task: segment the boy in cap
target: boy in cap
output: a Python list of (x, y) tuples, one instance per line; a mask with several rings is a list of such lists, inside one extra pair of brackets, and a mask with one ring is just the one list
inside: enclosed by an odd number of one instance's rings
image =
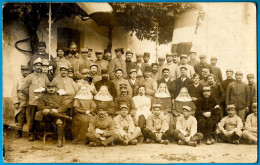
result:
[(252, 111), (253, 111), (249, 116), (248, 114), (245, 124), (245, 128), (243, 132), (243, 138), (249, 141), (249, 145), (252, 142), (256, 144), (257, 144), (258, 131), (257, 122), (258, 124), (257, 117), (257, 103), (253, 103), (252, 107)]
[(257, 83), (255, 83), (255, 81), (254, 74), (248, 74), (247, 76), (248, 84), (250, 92), (250, 109), (249, 111), (251, 114), (252, 110), (252, 106), (253, 102), (257, 102)]
[(111, 61), (108, 67), (108, 72), (111, 80), (114, 80), (115, 78), (115, 77), (114, 73), (117, 68), (121, 68), (123, 72), (123, 77), (126, 78), (127, 78), (127, 74), (126, 65), (125, 61), (122, 58), (122, 54), (124, 54), (124, 52), (123, 48), (117, 48), (116, 50), (115, 48), (116, 57), (113, 59)]
[(105, 109), (101, 107), (98, 107), (97, 110), (97, 115), (92, 117), (89, 124), (88, 131), (86, 134), (86, 137), (87, 141), (90, 141), (89, 145), (90, 147), (101, 146), (105, 146), (105, 147), (113, 142), (114, 138), (115, 129), (114, 124), (114, 122), (111, 117), (107, 116)]
[(206, 55), (201, 55), (199, 56), (200, 60), (200, 63), (194, 66), (194, 69), (197, 74), (199, 74), (201, 79), (203, 78), (202, 73), (202, 69), (204, 68), (208, 68), (210, 71), (211, 74), (213, 70), (211, 65), (207, 63), (207, 59)]
[(157, 84), (156, 80), (152, 79), (151, 76), (152, 72), (152, 68), (149, 66), (148, 66), (145, 68), (144, 79), (141, 83), (146, 87), (146, 93), (147, 97), (151, 98), (152, 99), (153, 99), (155, 92), (156, 94), (157, 88)]
[(139, 127), (135, 127), (135, 125), (133, 119), (129, 114), (129, 110), (127, 105), (125, 104), (121, 104), (120, 107), (120, 111), (121, 113), (114, 118), (115, 130), (115, 139), (116, 143), (117, 141), (123, 144), (124, 145), (129, 145), (127, 144), (136, 145), (137, 143), (137, 138), (143, 134), (141, 134), (141, 130)]
[[(161, 69), (166, 68), (168, 68), (170, 71), (170, 78), (173, 78), (175, 81), (176, 77), (176, 70), (178, 65), (174, 63), (173, 64), (173, 59), (175, 55), (174, 53), (174, 55), (171, 53), (167, 53), (166, 56), (166, 62), (161, 68)], [(176, 56), (177, 58), (177, 53)]]
[(13, 103), (15, 108), (15, 124), (16, 122), (18, 132), (17, 133), (16, 138), (22, 138), (23, 126), (26, 120), (26, 109), (28, 105), (28, 95), (23, 94), (21, 91), (21, 86), (24, 81), (24, 79), (28, 76), (29, 72), (29, 66), (25, 65), (21, 65), (21, 75), (19, 78), (15, 79), (13, 83), (12, 94)]
[(27, 118), (29, 130), (29, 141), (34, 141), (35, 137), (35, 124), (34, 120), (35, 114), (37, 111), (37, 107), (39, 102), (39, 98), (43, 95), (43, 93), (45, 90), (46, 85), (49, 81), (46, 75), (42, 73), (42, 61), (40, 57), (34, 61), (34, 67), (33, 65), (34, 71), (34, 72), (26, 77), (23, 82), (20, 89), (23, 94), (28, 95), (28, 88), (29, 90), (29, 99), (28, 116)]
[(239, 144), (239, 141), (242, 135), (242, 131), (241, 130), (243, 126), (243, 124), (241, 118), (236, 115), (235, 105), (233, 104), (227, 106), (227, 111), (228, 115), (223, 118), (218, 124), (218, 128), (216, 132), (217, 132), (219, 138), (223, 140), (225, 142), (227, 142), (235, 144)]
[(179, 94), (180, 90), (184, 87), (186, 87), (187, 89), (188, 85), (189, 85), (193, 82), (192, 81), (188, 76), (187, 78), (187, 68), (186, 66), (182, 66), (178, 69), (180, 69), (181, 76), (180, 77), (176, 79), (176, 92), (175, 96), (177, 97)]
[(250, 91), (248, 85), (243, 82), (242, 83), (243, 74), (241, 71), (237, 71), (235, 74), (236, 81), (233, 82), (228, 85), (226, 93), (226, 105), (228, 105), (232, 102), (235, 106), (237, 111), (237, 115), (241, 118), (243, 122), (245, 121), (246, 113), (250, 112), (249, 111), (250, 101)]
[(211, 94), (211, 88), (209, 87), (203, 87), (203, 98), (202, 98), (199, 100), (197, 109), (195, 113), (195, 116), (198, 122), (198, 132), (201, 132), (206, 139), (207, 140), (206, 143), (208, 145), (213, 144), (215, 141), (212, 136), (213, 124), (214, 121), (213, 120), (212, 115), (214, 114), (218, 114), (219, 112), (219, 108), (220, 108), (217, 101)]
[(152, 115), (150, 115), (146, 121), (146, 128), (144, 128), (143, 133), (144, 139), (146, 139), (146, 142), (149, 143), (155, 143), (153, 142), (164, 144), (169, 144), (169, 140), (172, 136), (173, 134), (174, 133), (169, 130), (169, 125), (168, 120), (161, 111), (161, 105), (159, 104), (153, 104), (152, 107)]
[(60, 75), (60, 66), (62, 65), (66, 65), (70, 68), (72, 65), (70, 61), (66, 59), (64, 55), (65, 55), (65, 49), (63, 48), (57, 48), (56, 53), (57, 51), (57, 57), (55, 58), (54, 59), (57, 65), (57, 68), (55, 69), (54, 76), (55, 77)]
[(196, 146), (199, 141), (203, 139), (203, 134), (201, 133), (197, 133), (197, 121), (195, 117), (193, 116), (191, 116), (191, 107), (187, 106), (183, 106), (183, 114), (180, 115), (177, 119), (176, 128), (174, 131), (174, 136), (178, 142), (179, 145), (184, 144), (186, 144), (190, 146)]
[(211, 62), (212, 69), (212, 73), (214, 76), (216, 81), (220, 83), (222, 83), (223, 80), (222, 75), (221, 69), (218, 67), (216, 67), (217, 62), (218, 58), (216, 56), (212, 56), (211, 59), (210, 63)]
[(52, 81), (54, 77), (52, 77), (54, 76), (49, 73), (49, 61), (46, 59), (42, 59), (42, 64), (43, 62), (42, 69), (42, 73), (46, 75), (51, 83), (51, 81)]
[(187, 63), (187, 58), (188, 58), (187, 54), (182, 54), (180, 57), (180, 64), (177, 66), (176, 71), (176, 78), (179, 78), (181, 76), (180, 67), (185, 66), (187, 69), (187, 76), (188, 78), (192, 78), (192, 75), (195, 73), (194, 68), (194, 67), (188, 64)]
[(134, 69), (130, 69), (129, 72), (129, 76), (128, 81), (131, 88), (132, 94), (133, 97), (137, 95), (138, 93), (138, 89), (141, 84), (141, 81), (143, 80), (137, 79), (137, 70), (133, 68)]
[(90, 66), (90, 75), (89, 73), (90, 77), (94, 78), (92, 80), (93, 84), (94, 83), (101, 80), (102, 78), (98, 73), (98, 65), (94, 63), (93, 62)]
[(108, 69), (109, 62), (105, 60), (103, 60), (103, 52), (101, 51), (97, 51), (95, 52), (97, 60), (94, 62), (98, 65), (98, 69), (97, 74), (100, 75), (101, 75), (101, 70), (104, 69)]
[[(57, 87), (55, 83), (53, 82), (48, 82), (46, 86), (47, 92), (47, 93), (42, 96), (39, 100), (38, 109), (35, 116), (35, 120), (39, 121), (43, 121), (43, 117), (45, 119), (46, 125), (51, 124), (49, 123), (53, 121), (56, 125), (58, 137), (58, 147), (62, 147), (62, 142), (65, 138), (65, 133), (64, 129), (65, 127), (65, 123), (64, 119), (68, 120), (72, 120), (72, 117), (66, 116), (67, 109), (67, 105), (63, 103), (65, 102), (64, 101), (61, 96), (58, 95), (57, 91)], [(45, 128), (46, 129), (48, 129), (47, 126)]]
[(119, 84), (126, 84), (127, 86), (127, 93), (131, 98), (132, 96), (132, 90), (129, 84), (128, 80), (127, 80), (123, 78), (123, 74), (124, 74), (122, 69), (121, 68), (117, 68), (115, 71), (115, 79), (112, 80), (112, 81), (114, 84), (116, 88), (117, 94), (118, 95), (120, 95), (120, 91)]

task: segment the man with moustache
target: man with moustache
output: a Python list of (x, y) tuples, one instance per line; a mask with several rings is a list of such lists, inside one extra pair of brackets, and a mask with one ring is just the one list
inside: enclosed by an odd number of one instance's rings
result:
[(72, 66), (69, 60), (66, 59), (64, 55), (65, 55), (65, 49), (63, 48), (57, 48), (56, 53), (57, 51), (57, 57), (54, 59), (57, 65), (57, 68), (55, 69), (54, 76), (55, 77), (59, 75), (60, 75), (60, 66), (62, 65), (66, 65), (70, 68)]
[(126, 53), (126, 60), (125, 58), (127, 73), (128, 78), (129, 76), (130, 72), (129, 74), (131, 64), (132, 62), (133, 52), (131, 50), (127, 50)]
[(211, 59), (210, 64), (211, 62), (212, 70), (212, 74), (214, 74), (214, 77), (217, 82), (221, 83), (223, 81), (222, 74), (222, 73), (219, 67), (216, 66), (218, 58), (216, 56), (212, 56)]
[(225, 80), (221, 83), (224, 90), (226, 91), (229, 84), (235, 81), (235, 79), (233, 79), (233, 75), (234, 73), (233, 69), (227, 69), (226, 72), (227, 79)]
[(111, 80), (114, 80), (116, 78), (114, 74), (114, 73), (117, 68), (121, 68), (123, 71), (123, 78), (127, 78), (127, 74), (126, 65), (125, 61), (122, 58), (122, 54), (124, 54), (124, 52), (123, 48), (117, 48), (116, 50), (115, 48), (116, 58), (112, 59), (108, 67), (108, 69), (109, 75)]
[(74, 74), (76, 74), (78, 63), (78, 61), (80, 57), (80, 55), (77, 51), (77, 44), (75, 42), (71, 42), (70, 44), (70, 48), (69, 53), (67, 56), (67, 58), (70, 62), (74, 71)]
[(152, 72), (151, 78), (152, 77), (155, 81), (156, 79), (156, 81), (160, 79), (160, 75), (158, 71), (158, 63), (152, 63), (151, 66), (153, 71)]
[(255, 83), (255, 81), (254, 74), (248, 74), (247, 76), (249, 91), (250, 89), (250, 114), (252, 111), (252, 104), (255, 102), (257, 102), (257, 83)]
[(112, 56), (111, 51), (112, 50), (106, 49), (105, 48), (104, 53), (103, 59), (109, 62), (109, 64), (112, 59)]
[(203, 78), (202, 73), (202, 69), (204, 68), (208, 68), (210, 71), (211, 74), (213, 71), (213, 69), (211, 65), (207, 63), (207, 59), (206, 55), (200, 55), (200, 63), (195, 66), (194, 67), (195, 72), (200, 75), (201, 80)]
[(167, 84), (167, 87), (170, 93), (172, 99), (176, 98), (175, 97), (176, 89), (176, 83), (174, 79), (169, 77), (170, 71), (168, 68), (164, 68), (162, 71), (163, 78), (159, 80), (157, 80), (157, 82), (158, 88), (160, 84), (163, 83)]
[(144, 66), (149, 66), (148, 61), (149, 63), (150, 57), (150, 53), (146, 52), (144, 52), (143, 58), (144, 64), (147, 64)]
[(162, 69), (167, 68), (170, 70), (170, 78), (173, 78), (175, 80), (177, 78), (176, 75), (177, 64), (173, 62), (173, 60), (176, 55), (177, 58), (177, 54), (167, 53), (166, 56), (166, 63), (161, 67), (161, 71), (158, 72), (162, 73)]
[(94, 63), (93, 62), (90, 66), (90, 77), (94, 78), (93, 79), (92, 82), (94, 83), (101, 80), (102, 78), (98, 73), (98, 65)]
[(198, 62), (200, 61), (196, 60), (196, 52), (194, 50), (190, 50), (189, 54), (188, 54), (190, 58), (190, 61), (187, 62), (188, 64), (194, 67), (198, 64), (200, 63)]
[(35, 137), (35, 124), (34, 117), (35, 119), (35, 114), (38, 110), (37, 105), (38, 107), (39, 102), (39, 98), (43, 95), (43, 93), (45, 90), (46, 85), (49, 81), (46, 75), (42, 73), (42, 61), (40, 57), (34, 61), (34, 72), (27, 76), (22, 84), (20, 89), (23, 94), (28, 95), (28, 88), (29, 90), (29, 100), (28, 115), (27, 122), (28, 120), (29, 137), (28, 141), (34, 141)]
[(89, 69), (91, 64), (91, 62), (88, 58), (87, 55), (88, 57), (88, 49), (86, 48), (81, 48), (81, 58), (80, 58), (77, 60), (74, 72), (74, 75), (75, 73), (77, 77), (77, 75), (81, 75), (80, 72), (84, 69)]
[(97, 60), (95, 61), (95, 65), (96, 63), (98, 67), (97, 74), (100, 75), (101, 75), (101, 70), (104, 69), (108, 69), (109, 62), (105, 60), (103, 60), (103, 52), (101, 51), (97, 51), (95, 52)]
[(194, 68), (194, 67), (188, 64), (187, 63), (187, 57), (189, 57), (185, 54), (182, 54), (180, 57), (180, 63), (177, 67), (176, 72), (176, 77), (179, 78), (181, 76), (180, 67), (185, 66), (187, 69), (187, 77), (191, 79), (194, 73), (195, 73)]

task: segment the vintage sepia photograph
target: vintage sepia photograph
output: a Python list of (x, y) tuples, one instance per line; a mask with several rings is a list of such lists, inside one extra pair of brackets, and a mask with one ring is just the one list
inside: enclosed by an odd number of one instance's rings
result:
[(168, 163), (257, 163), (258, 156), (257, 53), (257, 11), (255, 3), (237, 2), (145, 2), (141, 3), (111, 2), (38, 3), (22, 2), (15, 3), (7, 2), (2, 5), (2, 59), (3, 149), (3, 162), (12, 163)]

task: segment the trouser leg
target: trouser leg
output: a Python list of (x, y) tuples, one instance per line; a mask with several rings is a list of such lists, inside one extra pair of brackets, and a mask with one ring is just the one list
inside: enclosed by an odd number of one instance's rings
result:
[(219, 133), (218, 136), (220, 138), (225, 142), (231, 143), (231, 140), (226, 136), (222, 133)]
[(174, 132), (173, 130), (167, 130), (162, 136), (162, 140), (171, 140), (169, 141), (173, 140)]
[(23, 108), (17, 115), (17, 129), (22, 131), (23, 130), (23, 126), (25, 122), (26, 118), (26, 108)]
[(136, 127), (134, 131), (134, 132), (131, 133), (128, 140), (130, 141), (133, 140), (142, 135), (141, 130), (139, 127)]
[(60, 124), (58, 124), (57, 127), (58, 141), (58, 147), (61, 147), (62, 145), (62, 143), (64, 135), (64, 125)]
[(243, 109), (237, 110), (237, 114), (242, 120), (244, 124), (245, 121), (246, 113), (246, 109), (245, 108)]
[(184, 135), (178, 130), (176, 128), (173, 133), (174, 133), (174, 138), (175, 136), (176, 140), (180, 140), (184, 142), (186, 144), (188, 144), (188, 142)]
[(145, 129), (144, 127), (143, 132), (144, 139), (147, 139), (148, 138), (152, 140), (156, 140), (156, 135), (150, 130), (146, 128)]
[(146, 126), (146, 120), (144, 116), (145, 115), (140, 115), (138, 119), (138, 128), (139, 126), (141, 130), (145, 128)]
[(253, 141), (255, 143), (257, 143), (257, 134), (254, 135), (250, 132), (246, 130), (244, 131), (243, 132), (242, 138), (243, 137), (245, 139)]
[(207, 118), (206, 118), (205, 122), (206, 120), (205, 131), (207, 132), (205, 132), (207, 139), (211, 139), (212, 137), (212, 133), (213, 121), (211, 117)]
[(28, 109), (28, 116), (29, 114), (28, 118), (28, 122), (29, 132), (33, 132), (34, 134), (35, 128), (35, 121), (34, 120), (35, 114), (37, 110), (37, 106), (31, 105), (30, 106)]
[(229, 139), (232, 141), (236, 140), (240, 140), (240, 136), (234, 132)]

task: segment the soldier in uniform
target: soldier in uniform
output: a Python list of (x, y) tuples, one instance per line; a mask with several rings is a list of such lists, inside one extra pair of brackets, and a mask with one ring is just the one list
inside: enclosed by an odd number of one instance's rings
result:
[(108, 145), (113, 143), (115, 131), (114, 122), (111, 117), (107, 116), (105, 109), (102, 107), (97, 107), (97, 111), (98, 113), (97, 115), (92, 117), (89, 124), (88, 131), (86, 134), (86, 138), (89, 143), (90, 141), (89, 146), (93, 147), (98, 146), (108, 146)]
[(187, 62), (188, 64), (194, 67), (198, 64), (200, 63), (198, 62), (200, 61), (196, 60), (196, 52), (192, 50), (190, 50), (189, 54), (188, 54), (190, 58), (190, 61)]
[(255, 81), (254, 74), (248, 74), (247, 76), (248, 84), (250, 92), (250, 104), (249, 102), (250, 106), (250, 113), (252, 113), (252, 104), (255, 102), (257, 102), (257, 83), (255, 83)]
[(144, 77), (145, 75), (145, 77), (143, 81), (142, 82), (143, 86), (144, 84), (146, 88), (146, 93), (147, 97), (151, 98), (151, 100), (153, 99), (155, 92), (156, 94), (157, 88), (157, 84), (156, 80), (152, 79), (151, 76), (152, 72), (152, 68), (149, 66), (148, 65), (145, 69)]
[(26, 111), (28, 104), (28, 95), (23, 94), (21, 90), (22, 82), (23, 84), (24, 80), (28, 75), (30, 71), (29, 70), (29, 66), (25, 65), (21, 65), (21, 72), (22, 76), (14, 80), (12, 92), (12, 97), (15, 109), (15, 122), (17, 125), (17, 129), (18, 131), (16, 136), (17, 140), (18, 138), (22, 138), (23, 126), (26, 120)]
[[(38, 59), (38, 58), (45, 59), (49, 60), (49, 56), (46, 52), (45, 50), (46, 48), (46, 43), (44, 41), (40, 41), (38, 45), (38, 51), (34, 54), (33, 55), (28, 63), (30, 71), (31, 74), (33, 72), (34, 62), (34, 61)], [(57, 67), (56, 63), (53, 57), (50, 54), (50, 66), (52, 67), (51, 70), (55, 71), (56, 67)]]
[(99, 75), (98, 74), (98, 65), (94, 63), (93, 62), (90, 66), (90, 77), (94, 78), (93, 79), (92, 82), (94, 83), (99, 81), (103, 78)]
[(214, 73), (214, 77), (217, 82), (222, 83), (223, 82), (222, 73), (219, 67), (216, 67), (217, 62), (218, 58), (216, 56), (212, 56), (211, 59), (212, 73), (213, 75)]
[(35, 137), (35, 121), (34, 123), (35, 114), (37, 111), (37, 107), (39, 102), (39, 98), (43, 95), (43, 93), (45, 90), (46, 85), (49, 81), (46, 75), (42, 73), (42, 61), (40, 57), (34, 61), (34, 72), (26, 77), (24, 80), (20, 89), (23, 94), (28, 95), (28, 88), (29, 90), (29, 105), (27, 121), (28, 121), (29, 133), (29, 141), (34, 141)]
[(144, 75), (143, 76), (146, 64), (142, 62), (143, 56), (142, 54), (137, 53), (136, 56), (136, 62), (132, 62), (129, 66), (129, 68), (134, 69), (138, 70), (137, 71), (137, 78), (138, 80), (142, 80)]
[(77, 44), (75, 42), (71, 42), (70, 44), (70, 48), (69, 53), (67, 56), (67, 60), (69, 60), (71, 64), (72, 69), (73, 67), (74, 73), (74, 74), (78, 73), (76, 72), (78, 69), (78, 61), (80, 57), (80, 55), (77, 51)]
[(110, 64), (111, 59), (112, 61), (112, 57), (111, 50), (107, 49), (106, 49), (104, 51), (104, 57), (103, 55), (104, 60), (108, 61)]
[(244, 122), (245, 122), (246, 114), (247, 113), (249, 112), (250, 100), (250, 90), (248, 86), (248, 85), (243, 82), (242, 83), (243, 74), (241, 71), (237, 71), (235, 74), (236, 81), (233, 82), (228, 85), (226, 93), (226, 105), (233, 104), (234, 104), (236, 108), (237, 114), (242, 120)]
[(126, 60), (125, 58), (126, 66), (127, 74), (128, 78), (127, 76), (128, 79), (130, 73), (129, 72), (132, 61), (133, 53), (133, 52), (129, 50), (127, 51), (126, 52)]
[(83, 69), (89, 69), (92, 62), (88, 59), (88, 49), (84, 48), (81, 48), (81, 51), (80, 58), (77, 60), (75, 65), (76, 65), (74, 69), (75, 69), (74, 72), (74, 74), (77, 75), (75, 76), (80, 75), (80, 73), (82, 70)]
[(201, 80), (203, 78), (202, 73), (202, 69), (204, 68), (208, 68), (210, 71), (211, 74), (213, 71), (213, 69), (211, 65), (207, 63), (207, 59), (206, 55), (200, 55), (200, 63), (195, 66), (194, 67), (195, 72), (200, 75)]
[(127, 78), (127, 74), (126, 65), (125, 61), (122, 58), (122, 54), (124, 54), (124, 52), (123, 48), (117, 48), (116, 50), (115, 48), (116, 58), (112, 59), (108, 67), (108, 72), (111, 80), (114, 80), (115, 78), (115, 77), (114, 73), (117, 68), (121, 68), (123, 71), (123, 77), (126, 78)]
[(98, 65), (98, 69), (97, 74), (100, 75), (101, 75), (101, 70), (104, 69), (108, 69), (109, 62), (105, 60), (103, 60), (103, 52), (101, 51), (97, 51), (95, 52), (97, 60), (94, 62)]
[[(68, 77), (74, 80), (75, 81), (76, 80), (76, 76), (74, 74), (74, 69), (70, 67), (68, 67)], [(66, 67), (67, 65), (64, 64), (64, 65), (60, 65), (63, 66), (65, 65)], [(57, 76), (60, 76), (60, 72), (59, 75)]]
[(227, 79), (222, 82), (221, 83), (224, 90), (226, 91), (229, 84), (235, 81), (235, 79), (233, 79), (233, 73), (234, 73), (233, 69), (227, 69), (226, 72)]
[(48, 82), (46, 86), (47, 88), (47, 93), (45, 94), (39, 99), (38, 110), (36, 113), (36, 115), (35, 120), (42, 121), (44, 117), (45, 118), (51, 118), (44, 121), (49, 123), (49, 122), (53, 120), (55, 123), (57, 128), (58, 140), (58, 147), (62, 147), (63, 145), (62, 143), (65, 138), (65, 129), (64, 131), (65, 125), (65, 121), (62, 119), (71, 120), (72, 120), (72, 117), (66, 116), (67, 109), (67, 105), (63, 103), (63, 101), (62, 97), (57, 94), (57, 88), (55, 83), (53, 82)]
[(120, 86), (118, 85), (123, 84), (127, 84), (127, 93), (131, 98), (132, 96), (132, 90), (128, 81), (129, 80), (127, 80), (123, 78), (123, 74), (124, 74), (122, 69), (121, 68), (117, 68), (115, 71), (115, 75), (116, 75), (115, 79), (111, 81), (114, 83), (114, 84), (116, 88), (117, 94), (118, 95), (120, 95)]
[(170, 70), (170, 78), (173, 78), (175, 81), (176, 77), (176, 74), (177, 64), (173, 63), (173, 59), (175, 55), (177, 58), (177, 54), (167, 53), (166, 56), (166, 63), (162, 66), (160, 71), (158, 72), (162, 73), (162, 69), (167, 68)]
[(252, 107), (253, 107), (252, 111), (253, 111), (249, 116), (248, 114), (245, 124), (245, 129), (244, 129), (242, 137), (250, 142), (249, 143), (250, 145), (252, 141), (253, 143), (257, 144), (258, 134), (258, 128), (257, 124), (258, 124), (257, 120), (258, 112), (257, 107), (257, 103), (253, 103)]
[(165, 63), (165, 58), (163, 57), (158, 57), (158, 68), (159, 78), (162, 78), (162, 70), (164, 69), (163, 66)]
[(65, 53), (65, 52), (64, 48), (57, 48), (56, 53), (57, 51), (57, 57), (54, 59), (57, 65), (57, 68), (55, 69), (54, 76), (55, 77), (60, 75), (60, 66), (63, 65), (67, 65), (69, 68), (72, 67), (72, 66), (69, 60), (66, 59), (64, 55)]
[(49, 73), (49, 61), (46, 59), (42, 59), (42, 64), (43, 62), (42, 69), (42, 73), (46, 75), (47, 76), (49, 81), (51, 82), (53, 79), (54, 78), (52, 74)]
[(209, 85), (208, 78), (209, 73), (210, 75), (210, 70), (207, 68), (203, 68), (202, 71), (202, 79), (200, 80), (200, 84), (203, 86), (208, 86)]
[(177, 66), (176, 71), (176, 78), (179, 78), (181, 76), (180, 67), (185, 66), (187, 69), (187, 77), (191, 79), (194, 73), (195, 73), (194, 68), (194, 67), (188, 64), (187, 63), (187, 57), (189, 57), (185, 54), (182, 54), (180, 57), (180, 64)]

